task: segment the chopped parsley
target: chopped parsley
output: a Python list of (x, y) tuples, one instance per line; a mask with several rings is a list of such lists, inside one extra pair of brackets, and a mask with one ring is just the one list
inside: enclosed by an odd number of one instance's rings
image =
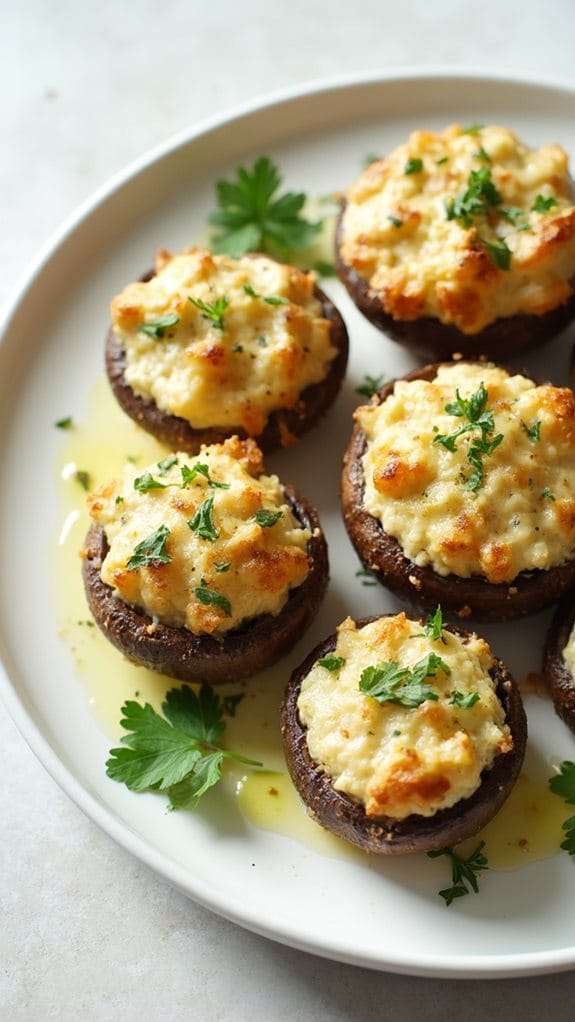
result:
[(231, 603), (226, 596), (217, 590), (208, 588), (203, 578), (200, 586), (194, 587), (194, 594), (199, 603), (206, 606), (213, 606), (222, 610), (227, 617), (232, 615)]
[(406, 175), (410, 175), (421, 172), (423, 168), (423, 160), (420, 158), (410, 158), (406, 163), (404, 168), (404, 172)]
[(270, 295), (272, 296), (265, 296), (255, 291), (251, 285), (247, 284), (243, 286), (244, 293), (253, 298), (262, 300), (268, 304), (276, 306), (281, 305), (288, 304), (288, 299), (282, 296)]
[(166, 313), (155, 320), (139, 324), (137, 328), (139, 332), (145, 333), (155, 339), (162, 339), (168, 329), (177, 325), (180, 321), (180, 317), (174, 313)]
[(106, 766), (107, 775), (134, 791), (154, 790), (167, 792), (171, 809), (194, 809), (204, 794), (220, 780), (222, 762), (227, 758), (251, 766), (261, 766), (261, 763), (231, 752), (221, 746), (220, 739), (225, 727), (223, 713), (233, 716), (242, 695), (219, 697), (209, 685), (202, 685), (197, 695), (188, 685), (168, 691), (161, 707), (163, 716), (157, 713), (149, 703), (142, 705), (135, 701), (126, 701), (122, 707), (121, 727), (128, 733), (122, 737), (120, 747), (111, 749)]
[(493, 453), (503, 439), (503, 434), (492, 435), (495, 429), (493, 411), (487, 411), (488, 392), (482, 381), (478, 390), (467, 399), (462, 399), (457, 388), (455, 402), (445, 404), (445, 411), (449, 414), (465, 420), (462, 426), (452, 434), (436, 434), (433, 442), (441, 445), (452, 453), (457, 450), (457, 441), (460, 436), (471, 431), (480, 430), (481, 436), (473, 438), (467, 452), (467, 458), (473, 470), (465, 481), (465, 488), (477, 493), (484, 481), (484, 472), (483, 457)]
[(473, 155), (475, 158), (480, 159), (487, 163), (491, 163), (491, 158), (481, 145), (479, 148)]
[(224, 315), (226, 310), (230, 303), (230, 299), (226, 296), (220, 296), (212, 303), (203, 302), (203, 300), (188, 296), (189, 300), (202, 314), (204, 318), (213, 323), (215, 328), (221, 331), (224, 331)]
[(364, 378), (364, 382), (356, 388), (356, 393), (369, 398), (373, 397), (378, 391), (382, 385), (385, 379), (385, 374), (381, 374), (375, 378), (367, 374)]
[(555, 498), (551, 491), (549, 487), (545, 487), (541, 493), (541, 497), (550, 501), (555, 501)]
[(181, 466), (182, 485), (183, 489), (189, 485), (200, 476), (206, 480), (208, 486), (212, 488), (229, 489), (231, 484), (219, 482), (212, 479), (210, 473), (208, 463), (197, 462), (191, 469), (187, 465)]
[(441, 607), (439, 604), (434, 613), (428, 616), (424, 628), (424, 636), (434, 641), (441, 640), (443, 628), (443, 617)]
[(261, 528), (271, 527), (277, 523), (282, 518), (284, 513), (281, 509), (276, 511), (272, 511), (268, 509), (263, 508), (257, 510), (254, 515), (254, 519)]
[(492, 262), (500, 269), (506, 271), (510, 269), (512, 254), (504, 238), (499, 237), (496, 242), (489, 242), (482, 238), (479, 239), (481, 244), (487, 252)]
[(467, 127), (462, 129), (462, 134), (473, 135), (478, 135), (485, 125), (481, 123), (473, 123)]
[(170, 534), (170, 530), (166, 525), (162, 524), (151, 534), (139, 543), (135, 547), (132, 555), (127, 562), (127, 566), (128, 570), (134, 570), (141, 567), (154, 566), (161, 564), (169, 563), (171, 559), (166, 550), (167, 540)]
[(214, 570), (218, 573), (224, 573), (228, 571), (231, 566), (231, 562), (215, 562), (214, 565)]
[(91, 484), (91, 476), (89, 472), (85, 470), (81, 469), (77, 469), (74, 475), (75, 479), (85, 491), (89, 491)]
[(336, 269), (333, 263), (323, 260), (318, 260), (314, 263), (313, 268), (318, 275), (322, 277), (332, 277), (336, 276)]
[(135, 490), (141, 493), (145, 493), (153, 489), (165, 489), (167, 485), (155, 479), (149, 471), (147, 471), (141, 475), (135, 478), (133, 485)]
[(59, 429), (66, 430), (71, 429), (74, 425), (72, 416), (66, 416), (54, 422), (54, 426)]
[(235, 180), (230, 181), (222, 179), (216, 182), (216, 192), (218, 209), (209, 216), (209, 223), (217, 229), (213, 239), (214, 252), (225, 252), (235, 258), (249, 251), (267, 252), (273, 254), (278, 250), (300, 250), (310, 245), (321, 228), (321, 223), (311, 223), (300, 215), (306, 200), (305, 194), (289, 192), (277, 195), (282, 179), (279, 169), (268, 156), (260, 156), (251, 167), (237, 167)]
[(378, 584), (377, 579), (373, 572), (365, 568), (361, 568), (355, 572), (355, 577), (360, 579), (362, 585), (368, 587), (375, 586)]
[(388, 215), (387, 219), (392, 223), (395, 228), (400, 228), (403, 224), (403, 220), (400, 219), (392, 215)]
[(479, 888), (477, 878), (477, 874), (489, 868), (486, 856), (482, 853), (486, 843), (482, 841), (467, 858), (462, 858), (450, 848), (428, 852), (428, 857), (435, 858), (446, 855), (451, 864), (452, 886), (439, 891), (439, 896), (444, 899), (446, 906), (451, 905), (454, 900), (473, 892), (478, 894)]
[(396, 661), (387, 661), (364, 669), (360, 677), (359, 690), (371, 696), (381, 703), (388, 702), (412, 708), (417, 707), (427, 700), (438, 701), (438, 696), (431, 687), (425, 682), (428, 677), (435, 677), (439, 669), (448, 675), (452, 672), (449, 665), (432, 651), (411, 668), (401, 667)]
[(540, 213), (548, 212), (549, 210), (558, 205), (558, 201), (553, 197), (549, 197), (545, 198), (543, 195), (539, 194), (536, 197), (532, 206), (532, 211)]
[(531, 441), (535, 443), (540, 441), (541, 420), (535, 420), (533, 424), (529, 428), (522, 420), (521, 426), (524, 431)]
[(458, 220), (464, 227), (471, 227), (475, 216), (486, 216), (500, 205), (502, 201), (501, 195), (492, 180), (489, 167), (485, 167), (478, 170), (471, 170), (467, 184), (467, 188), (464, 193), (446, 202), (446, 220)]
[(332, 673), (338, 671), (346, 662), (345, 658), (339, 656), (331, 655), (318, 660), (317, 664)]
[(473, 692), (465, 694), (457, 690), (454, 690), (451, 695), (450, 704), (463, 708), (472, 708), (480, 699), (479, 693)]
[(177, 455), (170, 455), (157, 463), (157, 467), (161, 475), (165, 475), (173, 466), (178, 464), (178, 459)]
[(202, 504), (200, 504), (192, 518), (188, 520), (188, 524), (191, 530), (201, 538), (211, 541), (215, 541), (219, 534), (215, 526), (213, 519), (213, 507), (214, 497), (212, 493)]
[[(560, 766), (560, 773), (549, 780), (549, 786), (552, 792), (563, 798), (565, 802), (571, 805), (575, 804), (575, 763), (571, 761), (563, 761)], [(559, 846), (571, 855), (575, 856), (575, 815), (570, 817), (561, 825), (566, 834), (565, 839)]]

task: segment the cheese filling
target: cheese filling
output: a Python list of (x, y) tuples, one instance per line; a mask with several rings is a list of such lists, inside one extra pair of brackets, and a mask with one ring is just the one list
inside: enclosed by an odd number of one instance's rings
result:
[(548, 145), (536, 150), (528, 148), (509, 130), (500, 126), (480, 127), (470, 131), (453, 124), (440, 134), (419, 130), (387, 157), (370, 165), (348, 192), (341, 230), (341, 253), (344, 261), (369, 283), (370, 291), (379, 297), (386, 313), (401, 321), (430, 316), (470, 334), (476, 333), (498, 318), (523, 313), (541, 315), (564, 303), (572, 295), (575, 272), (575, 209), (567, 155), (559, 145)]
[(233, 259), (194, 248), (180, 255), (159, 252), (156, 273), (149, 281), (129, 284), (111, 303), (113, 327), (126, 354), (125, 380), (138, 396), (153, 400), (162, 411), (184, 418), (195, 428), (216, 427), (242, 428), (251, 436), (262, 432), (272, 411), (295, 407), (304, 388), (324, 380), (337, 351), (331, 343), (331, 328), (314, 293), (315, 276), (263, 256)]
[(221, 444), (203, 448), (195, 458), (179, 453), (141, 471), (127, 465), (122, 480), (111, 482), (89, 497), (90, 516), (104, 529), (110, 549), (102, 565), (101, 578), (125, 603), (142, 609), (156, 622), (218, 636), (262, 614), (277, 615), (285, 605), (291, 589), (302, 584), (311, 568), (306, 548), (312, 534), (295, 519), (278, 478), (262, 474), (262, 456), (255, 443), (233, 437)]
[[(381, 618), (358, 629), (350, 618), (339, 627), (336, 647), (331, 656), (342, 658), (343, 665), (331, 670), (317, 662), (303, 681), (297, 706), (311, 757), (332, 779), (334, 788), (347, 794), (364, 806), (367, 816), (385, 815), (400, 820), (412, 814), (430, 816), (472, 794), (480, 785), (482, 772), (491, 767), (497, 754), (512, 750), (513, 741), (489, 671), (493, 663), (488, 643), (474, 635), (462, 639), (445, 630), (436, 641), (425, 636), (420, 622), (410, 621), (403, 612), (394, 617)], [(444, 665), (426, 680), (435, 699), (428, 698), (415, 707), (378, 699), (359, 690), (359, 682), (366, 669), (392, 662), (409, 670), (431, 653), (438, 655)]]
[[(364, 507), (400, 545), (405, 556), (419, 566), (431, 566), (439, 575), (482, 576), (492, 583), (510, 583), (520, 572), (535, 569), (547, 570), (575, 556), (575, 397), (570, 389), (536, 384), (522, 375), (511, 376), (498, 367), (457, 363), (440, 367), (434, 380), (397, 381), (392, 395), (379, 405), (360, 406), (354, 415), (367, 437), (367, 448), (362, 460), (365, 482)], [(471, 403), (472, 415), (482, 389), (487, 392), (483, 414), (489, 417), (473, 424), (456, 399)], [(483, 430), (480, 422), (494, 427)]]

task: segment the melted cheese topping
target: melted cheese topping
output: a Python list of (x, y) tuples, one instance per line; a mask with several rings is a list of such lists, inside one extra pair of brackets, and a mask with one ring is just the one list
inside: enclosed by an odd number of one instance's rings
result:
[[(412, 320), (429, 315), (473, 335), (496, 319), (522, 313), (541, 315), (565, 302), (572, 295), (575, 272), (575, 208), (566, 152), (558, 145), (547, 145), (536, 151), (525, 146), (509, 129), (491, 125), (471, 134), (455, 124), (439, 134), (417, 130), (385, 159), (372, 163), (349, 190), (342, 224), (341, 251), (344, 261), (369, 283), (370, 291), (379, 297), (385, 311), (397, 320)], [(468, 226), (455, 219), (447, 220), (446, 204), (466, 193), (471, 173), (488, 169), (502, 202), (489, 208), (488, 216), (476, 215)], [(509, 270), (498, 268), (486, 245), (499, 245), (502, 237), (511, 253)], [(537, 196), (557, 201), (548, 211), (537, 212), (532, 209)], [(405, 173), (410, 160), (422, 160), (421, 171)]]
[(563, 658), (572, 676), (575, 678), (575, 625), (571, 632), (566, 646), (563, 651)]
[[(386, 815), (399, 820), (413, 813), (427, 817), (471, 795), (480, 785), (482, 771), (489, 768), (497, 754), (511, 750), (513, 742), (489, 672), (493, 662), (487, 642), (473, 635), (464, 640), (444, 630), (441, 639), (433, 641), (422, 635), (422, 626), (402, 614), (378, 620), (358, 629), (350, 618), (339, 627), (335, 654), (346, 661), (336, 673), (316, 664), (303, 681), (298, 704), (299, 717), (307, 730), (306, 738), (310, 756), (332, 778), (335, 789), (346, 793), (363, 805), (368, 816)], [(389, 661), (410, 668), (433, 651), (450, 667), (450, 675), (441, 670), (426, 680), (437, 696), (437, 701), (426, 700), (415, 708), (382, 702), (360, 691), (359, 682), (364, 669)], [(477, 693), (479, 700), (465, 709), (451, 702), (454, 690), (463, 696)]]
[[(418, 566), (430, 565), (439, 575), (455, 574), (461, 577), (480, 575), (495, 583), (511, 582), (521, 571), (550, 568), (575, 556), (575, 397), (570, 389), (536, 385), (524, 376), (511, 376), (498, 367), (460, 363), (440, 368), (434, 380), (397, 381), (393, 394), (380, 405), (361, 406), (354, 415), (367, 436), (367, 449), (363, 459), (365, 482), (364, 506), (389, 535), (397, 539), (405, 555)], [(487, 434), (487, 443), (501, 433), (502, 438), (495, 450), (482, 455), (483, 482), (475, 494), (469, 487), (474, 469), (467, 456), (482, 433), (477, 427), (454, 439), (454, 452), (436, 441), (437, 436), (452, 436), (467, 420), (448, 413), (445, 406), (456, 401), (456, 392), (467, 401), (483, 384), (488, 393), (487, 410), (493, 412), (494, 430)]]
[[(264, 428), (271, 411), (295, 406), (305, 388), (324, 379), (337, 350), (331, 345), (331, 326), (314, 294), (315, 276), (263, 256), (234, 259), (193, 248), (179, 256), (160, 251), (156, 264), (157, 274), (148, 281), (129, 284), (111, 303), (113, 327), (126, 353), (125, 380), (140, 397), (153, 400), (162, 411), (185, 418), (194, 428), (221, 426), (242, 429), (256, 437)], [(158, 339), (142, 331), (142, 325), (153, 324), (168, 314), (178, 319)], [(192, 299), (211, 307), (220, 300), (227, 302), (219, 322), (193, 303)]]
[[(105, 531), (110, 548), (102, 566), (101, 577), (125, 603), (142, 608), (153, 620), (177, 627), (185, 627), (197, 634), (222, 634), (262, 614), (278, 615), (287, 600), (290, 590), (304, 582), (310, 567), (305, 547), (312, 533), (301, 527), (285, 500), (283, 488), (277, 477), (264, 475), (261, 454), (254, 442), (231, 438), (221, 445), (203, 447), (195, 460), (181, 453), (166, 471), (162, 462), (143, 471), (127, 465), (123, 480), (111, 482), (89, 497), (90, 515)], [(130, 569), (128, 564), (139, 544), (144, 543), (159, 529), (169, 529), (165, 545), (168, 564), (152, 558), (149, 564)], [(147, 471), (162, 487), (140, 492), (135, 488), (135, 480), (145, 478)], [(257, 524), (256, 515), (263, 510), (281, 514), (273, 525)], [(184, 481), (189, 469), (194, 479)], [(204, 469), (193, 472), (198, 464)]]

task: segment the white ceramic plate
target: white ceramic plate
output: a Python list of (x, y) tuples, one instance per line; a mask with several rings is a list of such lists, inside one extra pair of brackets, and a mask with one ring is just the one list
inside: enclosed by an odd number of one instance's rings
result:
[[(191, 244), (205, 226), (216, 178), (265, 152), (280, 163), (289, 187), (319, 196), (342, 188), (357, 175), (367, 153), (387, 151), (415, 127), (441, 128), (452, 121), (508, 124), (533, 145), (558, 139), (575, 158), (575, 94), (565, 88), (478, 76), (408, 74), (328, 85), (267, 103), (179, 138), (116, 178), (67, 224), (35, 265), (9, 312), (0, 349), (0, 411), (3, 465), (0, 498), (0, 630), (6, 675), (1, 681), (5, 699), (24, 736), (59, 784), (110, 835), (190, 897), (246, 927), (277, 940), (328, 957), (375, 968), (440, 976), (496, 976), (567, 968), (575, 965), (575, 936), (572, 911), (575, 883), (574, 863), (564, 854), (510, 872), (485, 874), (480, 895), (463, 899), (447, 910), (437, 893), (447, 876), (426, 857), (384, 862), (327, 857), (289, 837), (251, 827), (236, 814), (223, 819), (221, 795), (196, 814), (165, 814), (165, 802), (155, 795), (135, 795), (105, 777), (104, 764), (110, 741), (90, 711), (85, 689), (73, 671), (69, 652), (58, 636), (54, 611), (51, 551), (59, 515), (55, 475), (61, 436), (51, 424), (65, 413), (82, 419), (94, 380), (100, 373), (109, 297), (147, 266), (159, 245), (177, 250)], [(337, 282), (325, 284), (348, 321), (353, 343), (348, 382), (334, 410), (300, 447), (269, 459), (270, 467), (296, 482), (319, 505), (331, 548), (332, 586), (317, 623), (287, 664), (278, 667), (276, 684), (283, 686), (289, 667), (348, 612), (360, 615), (396, 606), (382, 588), (364, 588), (354, 576), (358, 566), (340, 521), (337, 500), (339, 462), (357, 399), (355, 388), (366, 373), (396, 375), (411, 367), (410, 359), (358, 315)], [(519, 679), (539, 667), (541, 645), (549, 614), (523, 623), (484, 630)], [(531, 745), (545, 760), (575, 759), (575, 742), (546, 703), (528, 700)], [(526, 361), (528, 368), (567, 383), (567, 337)]]

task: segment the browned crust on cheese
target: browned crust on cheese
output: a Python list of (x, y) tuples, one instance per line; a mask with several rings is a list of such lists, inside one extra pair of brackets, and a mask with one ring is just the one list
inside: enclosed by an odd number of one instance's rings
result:
[[(344, 522), (351, 540), (364, 566), (395, 594), (416, 607), (432, 610), (438, 605), (462, 618), (472, 617), (482, 621), (504, 621), (535, 613), (556, 602), (566, 591), (575, 588), (575, 559), (549, 569), (520, 572), (511, 583), (492, 583), (478, 576), (464, 578), (451, 574), (444, 576), (438, 574), (429, 566), (419, 567), (405, 556), (398, 541), (384, 532), (380, 522), (364, 509), (364, 474), (361, 460), (367, 447), (366, 437), (360, 425), (356, 422), (344, 457), (341, 484), (341, 499)], [(435, 377), (440, 364), (432, 364), (405, 375), (404, 380), (422, 379), (430, 380)], [(396, 381), (392, 381), (380, 390), (375, 400), (381, 404), (391, 395)]]
[(398, 319), (386, 312), (379, 294), (371, 289), (368, 281), (344, 260), (341, 249), (342, 221), (345, 203), (339, 215), (336, 233), (336, 266), (338, 274), (356, 306), (369, 321), (395, 341), (421, 359), (449, 360), (455, 357), (473, 359), (482, 357), (505, 360), (550, 341), (571, 323), (575, 315), (575, 291), (566, 302), (541, 315), (523, 314), (498, 319), (476, 334), (465, 333), (452, 324), (442, 323), (439, 319), (429, 316), (412, 319)]
[[(390, 855), (433, 851), (454, 845), (477, 833), (498, 811), (508, 796), (519, 774), (523, 761), (527, 736), (527, 720), (518, 688), (504, 663), (495, 657), (490, 674), (495, 683), (497, 695), (505, 711), (505, 722), (509, 726), (513, 740), (513, 749), (497, 755), (491, 768), (483, 773), (480, 786), (471, 796), (429, 817), (412, 814), (401, 821), (383, 816), (367, 816), (364, 807), (347, 795), (334, 789), (331, 779), (312, 759), (307, 746), (306, 731), (298, 713), (297, 704), (302, 682), (318, 659), (327, 655), (335, 649), (337, 638), (335, 634), (317, 646), (293, 673), (287, 686), (282, 710), (281, 727), (287, 765), (294, 784), (311, 815), (316, 821), (339, 837), (371, 853)], [(451, 625), (448, 629), (460, 637), (470, 633)], [(367, 618), (356, 622), (360, 628), (376, 618)]]
[(571, 591), (560, 603), (556, 610), (547, 635), (543, 656), (543, 676), (558, 716), (575, 732), (575, 680), (563, 657), (563, 651), (567, 644), (575, 622), (575, 594)]
[(327, 547), (316, 510), (293, 486), (284, 487), (285, 498), (302, 527), (311, 529), (312, 535), (306, 546), (311, 568), (302, 584), (291, 591), (286, 603), (278, 615), (265, 614), (219, 638), (208, 635), (196, 635), (187, 629), (153, 623), (151, 618), (142, 610), (124, 603), (101, 578), (101, 569), (108, 547), (104, 529), (93, 523), (84, 542), (83, 559), (83, 577), (87, 600), (96, 623), (107, 638), (130, 660), (137, 664), (182, 680), (204, 682), (212, 684), (230, 682), (249, 677), (274, 663), (294, 646), (317, 613), (327, 586), (329, 574)]
[[(262, 432), (254, 436), (262, 451), (266, 453), (292, 444), (316, 424), (334, 402), (340, 389), (347, 367), (349, 343), (346, 326), (337, 308), (324, 292), (316, 285), (313, 296), (321, 303), (323, 315), (331, 325), (330, 340), (337, 353), (330, 363), (325, 379), (303, 390), (296, 405), (291, 408), (281, 408), (271, 413)], [(182, 450), (192, 454), (198, 453), (202, 445), (222, 442), (232, 434), (244, 439), (250, 435), (240, 426), (195, 428), (184, 418), (164, 412), (153, 401), (137, 395), (125, 379), (126, 360), (124, 348), (114, 331), (110, 329), (107, 336), (105, 354), (106, 371), (114, 394), (123, 410), (139, 425), (173, 450)], [(143, 275), (142, 280), (149, 280), (154, 272)]]

